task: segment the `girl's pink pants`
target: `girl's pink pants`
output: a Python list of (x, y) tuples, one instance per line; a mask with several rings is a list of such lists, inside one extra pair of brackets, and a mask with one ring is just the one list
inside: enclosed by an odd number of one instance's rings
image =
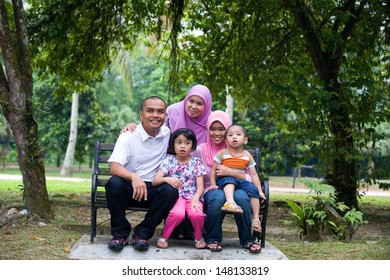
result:
[(203, 211), (203, 204), (201, 209), (190, 209), (191, 204), (191, 200), (179, 197), (177, 201), (171, 210), (166, 220), (163, 230), (162, 236), (166, 239), (168, 239), (175, 228), (178, 225), (184, 220), (186, 212), (188, 217), (191, 222), (194, 229), (194, 236), (196, 240), (202, 239), (202, 233), (204, 225), (205, 218), (206, 216)]

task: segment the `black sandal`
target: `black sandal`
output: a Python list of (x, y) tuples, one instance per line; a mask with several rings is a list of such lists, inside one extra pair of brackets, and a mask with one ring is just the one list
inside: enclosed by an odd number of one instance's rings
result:
[[(211, 251), (214, 252), (218, 252), (222, 251), (222, 247), (219, 243), (218, 241), (214, 241), (212, 242), (207, 244), (206, 248)], [(209, 246), (212, 245), (214, 246)]]
[[(259, 243), (255, 242), (248, 242), (244, 247), (244, 248), (249, 250), (250, 253), (257, 254), (261, 252), (261, 245)], [(256, 245), (260, 246), (259, 247), (258, 249)]]

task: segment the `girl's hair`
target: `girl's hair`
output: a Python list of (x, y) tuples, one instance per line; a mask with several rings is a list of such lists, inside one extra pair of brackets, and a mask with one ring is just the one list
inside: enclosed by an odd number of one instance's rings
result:
[(238, 127), (242, 129), (245, 137), (248, 137), (247, 130), (242, 126), (237, 124), (233, 124), (226, 129), (225, 139), (227, 135), (229, 129), (233, 127)]
[(182, 135), (188, 139), (192, 141), (192, 150), (195, 150), (197, 146), (197, 142), (195, 134), (191, 129), (183, 128), (181, 128), (176, 130), (171, 134), (169, 142), (168, 153), (171, 154), (175, 155), (174, 146), (175, 141), (178, 136)]

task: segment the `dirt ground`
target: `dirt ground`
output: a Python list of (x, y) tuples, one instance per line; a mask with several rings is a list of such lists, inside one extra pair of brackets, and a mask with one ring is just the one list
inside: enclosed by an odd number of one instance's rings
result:
[[(272, 194), (278, 192), (293, 192), (306, 189), (306, 187), (302, 184), (297, 183), (293, 189), (285, 184), (274, 183), (270, 182), (270, 194), (271, 198), (269, 206), (267, 225), (266, 231), (268, 236), (274, 237), (287, 240), (295, 241), (300, 240), (296, 229), (286, 226), (283, 221), (291, 219), (290, 209), (289, 209), (284, 201), (272, 199)], [(360, 226), (359, 230), (355, 233), (354, 238), (368, 238), (370, 239), (378, 237), (390, 236), (390, 220), (389, 209), (373, 208), (373, 206), (362, 204), (362, 211), (369, 223)], [(223, 225), (224, 237), (237, 237), (237, 229), (233, 215), (227, 215), (224, 221)], [(138, 224), (143, 218), (144, 213), (140, 212), (136, 212), (128, 214), (128, 217), (134, 225)], [(390, 202), (390, 191), (385, 191), (373, 186), (366, 190), (361, 190), (370, 193), (378, 193), (382, 196), (388, 197)], [(109, 216), (106, 209), (100, 209), (101, 213), (99, 217), (99, 221), (107, 221)], [(97, 229), (100, 234), (109, 234), (109, 233), (106, 223)], [(156, 235), (161, 229), (161, 225), (158, 229)]]
[[(35, 217), (28, 217), (10, 213), (10, 208), (5, 205), (0, 205), (0, 259), (66, 259), (73, 244), (84, 234), (89, 234), (90, 228), (90, 198), (87, 194), (79, 196), (73, 195), (58, 195), (50, 198), (55, 206), (56, 216), (54, 221), (43, 224)], [(285, 201), (275, 198), (277, 191), (291, 192), (292, 187), (285, 184), (277, 185), (270, 181), (270, 200), (266, 234), (266, 240), (273, 242), (284, 241), (300, 241), (296, 229), (287, 226), (282, 222), (292, 218)], [(361, 210), (368, 223), (360, 227), (354, 235), (354, 239), (361, 239), (375, 243), (375, 239), (388, 238), (390, 234), (390, 196), (390, 191), (386, 192), (373, 187), (368, 192), (377, 192), (387, 196), (389, 202), (386, 206), (383, 202), (366, 204), (361, 202)], [(98, 234), (110, 235), (109, 222), (109, 215), (107, 209), (98, 209)], [(227, 215), (223, 224), (224, 237), (237, 237), (237, 228), (232, 215)], [(146, 213), (140, 212), (128, 213), (128, 218), (133, 226), (137, 225)], [(162, 227), (161, 224), (156, 231), (156, 235), (160, 234)], [(297, 183), (295, 190), (305, 188)], [(337, 258), (333, 254), (330, 258)], [(304, 258), (310, 257), (298, 256)]]

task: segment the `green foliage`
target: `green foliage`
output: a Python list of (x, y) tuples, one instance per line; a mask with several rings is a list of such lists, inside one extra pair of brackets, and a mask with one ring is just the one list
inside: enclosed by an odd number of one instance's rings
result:
[(350, 209), (344, 203), (336, 202), (335, 192), (335, 188), (330, 185), (311, 180), (300, 180), (306, 185), (310, 193), (315, 195), (311, 196), (315, 205), (309, 204), (299, 203), (292, 201), (285, 201), (291, 210), (290, 214), (293, 216), (293, 220), (286, 220), (284, 223), (298, 228), (298, 232), (302, 240), (317, 241), (322, 240), (327, 228), (337, 239), (347, 240), (351, 240), (353, 235), (359, 227), (361, 225), (367, 222), (363, 220), (363, 213), (354, 208)]
[[(229, 1), (219, 1), (217, 5), (211, 1), (191, 2), (187, 5), (184, 17), (186, 31), (180, 42), (184, 46), (181, 58), (185, 61), (179, 73), (184, 79), (194, 77), (203, 80), (214, 92), (223, 93), (227, 85), (235, 99), (238, 108), (250, 110), (264, 106), (268, 107), (270, 119), (283, 134), (294, 136), (305, 150), (318, 154), (320, 172), (326, 174), (337, 190), (337, 198), (350, 206), (357, 206), (356, 189), (359, 175), (353, 173), (357, 162), (364, 160), (361, 150), (370, 140), (375, 141), (379, 139), (372, 129), (382, 122), (388, 122), (390, 115), (390, 105), (389, 90), (389, 33), (383, 26), (387, 21), (387, 8), (379, 1), (371, 1), (367, 5), (360, 1), (352, 1), (349, 6), (333, 0), (317, 1), (254, 1), (239, 1), (233, 4)], [(219, 101), (224, 102), (224, 94), (218, 94)], [(198, 30), (195, 36), (192, 30)], [(296, 156), (295, 162), (301, 162)]]
[[(60, 78), (60, 88), (83, 88), (96, 77), (101, 77), (112, 58), (120, 50), (133, 48), (139, 38), (151, 45), (155, 45), (155, 40), (144, 40), (151, 34), (162, 43), (157, 49), (170, 51), (169, 63), (173, 72), (170, 78), (169, 91), (198, 80), (207, 85), (213, 94), (214, 103), (224, 104), (226, 87), (235, 99), (237, 112), (266, 107), (268, 112), (268, 121), (275, 124), (275, 129), (266, 133), (272, 147), (264, 153), (271, 169), (276, 168), (287, 169), (287, 163), (299, 166), (306, 159), (316, 154), (317, 166), (337, 191), (337, 200), (345, 202), (349, 207), (357, 207), (356, 189), (360, 178), (356, 171), (357, 163), (366, 160), (369, 155), (361, 152), (370, 142), (377, 142), (382, 136), (373, 131), (380, 124), (390, 120), (389, 55), (388, 8), (381, 0), (348, 2), (328, 0), (316, 1), (266, 1), (262, 0), (216, 1), (126, 1), (114, 0), (62, 1), (58, 0), (42, 1), (30, 0), (31, 8), (28, 12), (29, 30), (35, 62), (41, 73), (58, 73)], [(255, 132), (259, 132), (255, 117), (250, 125)], [(373, 172), (368, 179), (380, 179), (380, 172)], [(130, 111), (118, 110), (124, 114)]]
[(101, 77), (104, 70), (111, 62), (112, 54), (116, 54), (119, 49), (130, 49), (136, 44), (138, 35), (143, 31), (145, 35), (150, 32), (158, 32), (162, 25), (161, 21), (157, 20), (164, 10), (165, 1), (154, 1), (153, 5), (147, 1), (134, 1), (110, 0), (98, 1), (94, 0), (84, 1), (75, 0), (65, 1), (56, 0), (42, 1), (30, 0), (31, 7), (27, 11), (28, 27), (34, 60), (42, 75), (49, 74), (57, 74), (60, 78), (60, 89), (85, 91), (85, 86), (97, 77)]
[[(158, 63), (155, 56), (146, 57), (144, 48), (128, 55), (129, 68), (132, 72), (130, 83), (133, 90), (131, 95), (122, 74), (118, 73), (118, 68), (113, 68), (104, 72), (103, 79), (94, 83), (83, 92), (80, 96), (78, 127), (78, 136), (76, 148), (76, 159), (80, 164), (92, 158), (94, 143), (98, 140), (113, 143), (119, 135), (120, 129), (130, 122), (139, 123), (139, 114), (142, 100), (148, 95), (157, 95), (165, 99), (167, 98), (167, 83), (164, 79), (163, 71), (164, 63)], [(37, 110), (37, 117), (40, 127), (40, 140), (46, 151), (47, 163), (53, 163), (57, 158), (62, 159), (66, 149), (70, 123), (71, 99), (57, 94), (60, 87), (57, 75), (46, 79), (35, 79), (34, 98)]]
[(297, 203), (293, 201), (286, 201), (287, 205), (291, 208), (292, 212), (289, 213), (295, 218), (292, 220), (285, 220), (284, 223), (298, 228), (298, 232), (300, 236), (301, 239), (303, 239), (309, 234), (308, 231), (309, 226), (315, 226), (317, 222), (316, 219), (319, 215), (316, 210), (312, 205), (308, 205)]
[(380, 182), (379, 185), (380, 188), (384, 190), (389, 190), (390, 188), (390, 183), (382, 182)]
[[(65, 97), (55, 95), (54, 92), (59, 86), (53, 77), (52, 80), (37, 80), (34, 89), (34, 101), (36, 109), (36, 117), (40, 127), (39, 134), (40, 145), (45, 148), (44, 153), (48, 163), (60, 160), (56, 158), (62, 159), (65, 153), (69, 136), (71, 107), (71, 100)], [(94, 142), (106, 136), (106, 128), (109, 124), (109, 117), (102, 111), (98, 102), (96, 92), (91, 88), (80, 95), (79, 102), (78, 137), (76, 145), (76, 161), (82, 163), (92, 158), (93, 152)]]

